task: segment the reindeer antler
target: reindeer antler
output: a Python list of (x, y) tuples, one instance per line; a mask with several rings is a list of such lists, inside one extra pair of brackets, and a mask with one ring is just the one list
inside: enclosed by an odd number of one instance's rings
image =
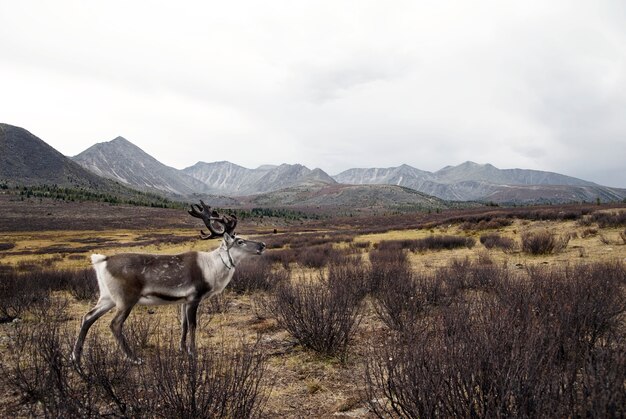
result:
[(233, 214), (221, 216), (219, 214), (216, 210), (211, 210), (211, 207), (206, 205), (201, 199), (200, 202), (201, 206), (194, 204), (191, 205), (191, 209), (187, 212), (194, 217), (202, 219), (207, 227), (210, 231), (210, 235), (201, 230), (200, 235), (201, 239), (206, 240), (215, 237), (220, 237), (227, 233), (232, 236), (234, 232), (237, 222), (237, 217)]

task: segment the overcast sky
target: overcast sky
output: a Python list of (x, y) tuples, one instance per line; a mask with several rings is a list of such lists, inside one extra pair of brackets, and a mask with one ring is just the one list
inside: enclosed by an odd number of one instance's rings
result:
[(626, 1), (583, 0), (495, 1), (224, 1), (216, 2), (158, 1), (30, 1), (0, 0), (0, 121), (24, 127), (66, 155), (75, 155), (97, 142), (109, 141), (120, 134), (168, 166), (183, 168), (198, 162), (227, 160), (252, 169), (262, 164), (299, 163), (335, 174), (352, 167), (389, 167), (405, 163), (430, 172), (469, 160), (505, 168), (523, 168), (553, 171), (611, 186), (626, 187)]

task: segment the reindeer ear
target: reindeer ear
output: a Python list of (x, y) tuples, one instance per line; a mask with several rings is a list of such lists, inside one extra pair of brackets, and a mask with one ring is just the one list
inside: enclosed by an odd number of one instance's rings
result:
[(229, 246), (233, 243), (234, 239), (228, 233), (224, 233), (223, 237), (224, 241), (224, 243), (228, 246)]

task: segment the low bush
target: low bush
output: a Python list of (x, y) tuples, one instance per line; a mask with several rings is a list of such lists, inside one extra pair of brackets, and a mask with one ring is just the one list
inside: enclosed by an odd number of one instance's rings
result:
[(70, 271), (66, 271), (68, 279), (68, 288), (72, 296), (79, 301), (88, 301), (98, 297), (98, 285), (96, 275), (93, 268), (86, 268), (84, 269)]
[(297, 262), (303, 266), (311, 268), (321, 268), (327, 265), (332, 257), (336, 255), (336, 253), (333, 249), (332, 244), (325, 244), (323, 245), (315, 245), (309, 248), (303, 249), (297, 254)]
[(29, 274), (20, 274), (16, 270), (11, 268), (0, 276), (0, 322), (7, 322), (22, 317), (33, 306), (38, 304), (45, 305), (50, 302), (50, 286), (44, 282), (45, 277), (37, 272)]
[(475, 244), (475, 239), (469, 237), (465, 237), (444, 235), (442, 236), (431, 236), (421, 239), (412, 239), (387, 241), (383, 241), (378, 244), (377, 248), (381, 250), (393, 250), (397, 251), (405, 249), (414, 252), (421, 252), (429, 250), (449, 250), (466, 247), (471, 249)]
[(506, 227), (512, 225), (514, 220), (511, 218), (492, 218), (494, 219), (475, 221), (466, 221), (461, 224), (460, 228), (464, 230), (472, 230), (476, 231), (492, 229), (498, 229)]
[(347, 350), (347, 346), (361, 318), (361, 295), (351, 287), (349, 282), (343, 283), (335, 279), (331, 282), (320, 274), (318, 280), (314, 281), (285, 282), (278, 284), (268, 304), (269, 311), (288, 332), (304, 346), (325, 355), (338, 355), (343, 358)]
[(266, 258), (258, 258), (254, 259), (249, 259), (244, 261), (238, 265), (231, 281), (229, 284), (229, 289), (234, 292), (239, 294), (248, 293), (256, 291), (270, 291), (277, 283), (288, 279), (290, 275), (289, 271), (285, 269), (274, 269), (272, 261)]
[(371, 344), (366, 364), (366, 397), (373, 412), (380, 417), (621, 417), (626, 414), (626, 396), (623, 379), (626, 373), (626, 339), (623, 316), (626, 311), (623, 287), (626, 269), (620, 262), (574, 266), (566, 270), (538, 269), (529, 271), (528, 276), (500, 278), (495, 286), (479, 299), (458, 299), (452, 304), (431, 312), (421, 328), (414, 328), (411, 335), (396, 334), (381, 345)]
[(601, 211), (595, 212), (590, 215), (590, 220), (597, 223), (601, 228), (618, 227), (622, 227), (626, 226), (626, 211), (622, 210), (620, 211)]
[(161, 417), (200, 418), (226, 417), (231, 418), (250, 418), (259, 417), (269, 394), (264, 389), (267, 374), (266, 359), (257, 349), (256, 345), (242, 344), (235, 348), (224, 344), (216, 351), (205, 348), (200, 348), (196, 357), (190, 357), (179, 351), (176, 344), (168, 340), (164, 345), (159, 345), (153, 356), (148, 360), (148, 367), (143, 370), (144, 378), (143, 382), (149, 384), (159, 402), (156, 414)]
[(414, 329), (421, 326), (420, 318), (424, 317), (425, 312), (435, 306), (449, 303), (441, 281), (434, 277), (415, 275), (409, 269), (387, 282), (381, 287), (377, 291), (374, 295), (373, 303), (374, 309), (379, 318), (391, 329), (404, 334), (410, 335), (414, 333)]
[(15, 243), (9, 242), (0, 242), (0, 251), (4, 251), (12, 249), (15, 247)]
[(410, 267), (407, 255), (404, 251), (382, 246), (370, 251), (369, 256), (371, 267), (368, 277), (368, 292), (374, 294), (387, 283), (403, 276), (410, 270)]
[(511, 252), (516, 249), (516, 244), (513, 239), (508, 237), (504, 237), (496, 233), (490, 233), (488, 234), (484, 234), (480, 236), (480, 243), (484, 245), (487, 249), (491, 249), (495, 248), (503, 250), (505, 252)]
[(47, 324), (21, 324), (13, 328), (6, 354), (0, 363), (0, 383), (21, 396), (18, 410), (30, 417), (128, 417), (139, 418), (168, 417), (204, 418), (227, 417), (260, 417), (268, 396), (266, 358), (258, 349), (257, 344), (219, 344), (215, 347), (199, 349), (195, 358), (180, 352), (172, 334), (153, 349), (143, 365), (137, 366), (127, 361), (120, 350), (95, 334), (89, 338), (89, 350), (84, 354), (82, 366), (78, 367), (69, 360), (73, 335), (60, 328), (59, 323)]
[(533, 255), (544, 255), (561, 252), (566, 247), (569, 241), (569, 236), (561, 237), (556, 236), (555, 234), (547, 230), (541, 230), (539, 231), (523, 233), (521, 237), (522, 245), (522, 250), (526, 253)]

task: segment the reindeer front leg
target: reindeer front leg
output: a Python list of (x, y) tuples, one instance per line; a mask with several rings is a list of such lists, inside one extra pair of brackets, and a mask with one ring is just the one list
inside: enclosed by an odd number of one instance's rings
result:
[(180, 350), (181, 352), (186, 350), (186, 341), (188, 328), (187, 313), (186, 315), (187, 309), (187, 304), (182, 304), (181, 307), (181, 328), (182, 328), (180, 344)]
[(197, 322), (197, 312), (199, 305), (200, 301), (199, 299), (193, 301), (189, 303), (184, 304), (185, 316), (184, 316), (189, 328), (189, 341), (187, 345), (187, 352), (191, 355), (195, 355), (196, 351), (196, 343), (195, 334)]

